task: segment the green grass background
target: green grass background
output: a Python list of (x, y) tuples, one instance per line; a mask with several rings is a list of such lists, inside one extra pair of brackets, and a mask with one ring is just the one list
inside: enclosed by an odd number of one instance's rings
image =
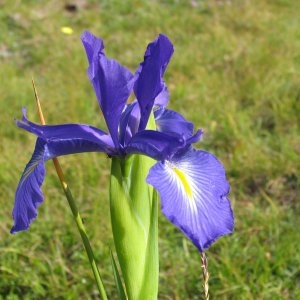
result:
[[(220, 239), (208, 250), (211, 299), (300, 299), (300, 220), (299, 215), (300, 155), (300, 2), (292, 0), (182, 1), (135, 1), (106, 0), (98, 1), (76, 0), (77, 12), (68, 12), (63, 6), (73, 1), (6, 1), (0, 0), (0, 187), (0, 299), (99, 299), (80, 239), (51, 163), (47, 163), (47, 176), (43, 187), (45, 201), (39, 210), (39, 216), (28, 231), (14, 235), (8, 234), (12, 224), (11, 212), (18, 180), (33, 150), (35, 138), (14, 126), (14, 118), (21, 118), (21, 107), (26, 106), (31, 120), (38, 121), (30, 79), (34, 77), (47, 122), (51, 124), (70, 122), (88, 123), (105, 129), (105, 125), (92, 88), (86, 76), (87, 61), (79, 37), (85, 28), (104, 39), (108, 56), (116, 58), (133, 71), (142, 59), (146, 45), (161, 32), (167, 34), (174, 44), (175, 52), (165, 76), (171, 95), (170, 108), (178, 110), (205, 132), (204, 139), (196, 146), (215, 153), (225, 165), (231, 186), (230, 196), (235, 213), (236, 225), (234, 234)], [(117, 299), (109, 258), (109, 248), (112, 244), (108, 202), (108, 181), (110, 160), (104, 155), (92, 153), (63, 157), (60, 161), (84, 219), (109, 295), (109, 299)], [(202, 289), (200, 256), (193, 245), (160, 214), (159, 227), (160, 259), (160, 280), (159, 299), (201, 299)], [(71, 26), (75, 32), (71, 35), (61, 33), (61, 26)]]

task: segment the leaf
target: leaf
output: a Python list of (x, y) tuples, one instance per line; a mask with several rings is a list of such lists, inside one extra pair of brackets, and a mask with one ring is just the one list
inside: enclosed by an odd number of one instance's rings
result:
[(113, 254), (111, 249), (110, 251), (111, 263), (112, 264), (113, 272), (116, 284), (119, 297), (120, 300), (127, 300), (126, 294), (124, 289), (121, 277)]

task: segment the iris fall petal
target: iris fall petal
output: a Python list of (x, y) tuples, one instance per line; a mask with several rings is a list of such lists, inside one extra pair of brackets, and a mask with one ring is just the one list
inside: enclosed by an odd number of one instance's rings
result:
[(28, 229), (32, 221), (36, 218), (37, 214), (37, 207), (42, 203), (43, 199), (43, 195), (41, 190), (41, 186), (44, 180), (45, 172), (44, 160), (45, 142), (41, 139), (37, 139), (35, 149), (31, 159), (26, 166), (18, 185), (15, 196), (15, 201), (13, 210), (12, 215), (14, 220), (14, 224), (11, 230), (11, 233), (15, 233), (24, 230)]
[(162, 210), (165, 216), (185, 234), (195, 245), (201, 251), (208, 249), (213, 242), (218, 238), (233, 231), (234, 223), (233, 215), (229, 200), (226, 198), (229, 191), (229, 185), (225, 177), (225, 172), (221, 163), (211, 154), (205, 151), (190, 149), (183, 155), (176, 157), (171, 161), (158, 162), (151, 168), (146, 181), (158, 190), (161, 198)]
[[(61, 154), (57, 155), (52, 155), (52, 157), (74, 153), (87, 152), (105, 152), (110, 155), (115, 155), (115, 150), (114, 145), (110, 135), (107, 134), (103, 131), (93, 126), (82, 124), (73, 124), (51, 125), (40, 125), (29, 121), (26, 116), (26, 111), (24, 108), (22, 120), (16, 122), (19, 127), (27, 131), (32, 133), (46, 141), (48, 145), (51, 141), (54, 147), (58, 148), (58, 144), (61, 148)], [(69, 149), (67, 149), (67, 145), (69, 145)], [(59, 149), (55, 152), (59, 153)]]
[(173, 135), (151, 130), (143, 130), (134, 135), (128, 144), (126, 148), (126, 154), (143, 154), (148, 156), (157, 160), (163, 160), (170, 157), (175, 153), (186, 146), (186, 140), (177, 134), (173, 134)]

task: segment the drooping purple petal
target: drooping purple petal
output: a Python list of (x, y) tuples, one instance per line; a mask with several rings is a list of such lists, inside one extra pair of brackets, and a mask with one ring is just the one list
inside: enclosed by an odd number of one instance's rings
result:
[(39, 125), (29, 121), (26, 117), (26, 109), (23, 109), (23, 115), (22, 120), (16, 122), (19, 127), (24, 129), (47, 141), (47, 143), (56, 141), (56, 143), (60, 143), (60, 146), (65, 148), (61, 155), (83, 152), (104, 152), (110, 155), (114, 155), (117, 153), (110, 135), (107, 134), (101, 130), (89, 125), (79, 124), (46, 125)]
[(151, 157), (157, 160), (163, 160), (173, 156), (176, 152), (186, 147), (186, 140), (179, 135), (175, 134), (166, 134), (161, 132), (150, 130), (144, 130), (140, 131), (134, 135), (127, 145), (126, 150), (126, 154), (143, 154)]
[(18, 185), (15, 196), (15, 201), (13, 210), (12, 214), (14, 221), (14, 225), (11, 230), (11, 233), (14, 233), (28, 229), (32, 221), (36, 218), (37, 214), (37, 210), (38, 206), (42, 203), (43, 199), (43, 195), (41, 190), (41, 186), (44, 180), (45, 173), (44, 158), (45, 142), (41, 139), (37, 139), (35, 149), (31, 159), (26, 166)]
[(168, 63), (174, 51), (173, 46), (169, 39), (164, 35), (160, 34), (153, 42), (149, 44), (146, 50), (144, 57), (144, 61), (140, 65), (136, 72), (135, 76), (139, 78), (135, 81), (134, 90), (135, 94), (140, 106), (141, 112), (141, 121), (139, 127), (140, 131), (141, 130), (145, 129), (147, 124), (150, 113), (154, 104), (155, 99), (159, 94), (165, 87), (165, 85), (162, 79), (163, 76)]
[(111, 139), (107, 134), (96, 131), (85, 125), (70, 124), (51, 126), (41, 126), (24, 120), (17, 123), (19, 126), (37, 135), (38, 137), (33, 155), (26, 167), (20, 181), (16, 192), (14, 209), (13, 210), (14, 226), (11, 231), (13, 233), (28, 229), (31, 223), (37, 216), (37, 208), (43, 200), (43, 195), (41, 191), (41, 186), (43, 182), (45, 174), (45, 168), (44, 163), (48, 160), (59, 156), (77, 153), (88, 152), (105, 152), (110, 155), (116, 155), (117, 153), (113, 147), (113, 143)]
[(64, 140), (51, 140), (47, 142), (45, 153), (45, 160), (51, 159), (57, 157), (66, 155), (82, 153), (93, 152), (101, 152), (105, 153), (110, 156), (118, 155), (116, 154), (118, 153), (111, 151), (113, 152), (108, 152), (106, 148), (104, 147), (99, 147), (99, 144), (94, 143), (83, 139), (66, 139)]
[(89, 61), (88, 76), (92, 83), (108, 128), (116, 147), (119, 147), (118, 132), (118, 127), (121, 114), (133, 87), (133, 74), (126, 68), (121, 65), (116, 61), (112, 59), (108, 59), (105, 55), (103, 49), (104, 48), (102, 40), (96, 37), (89, 32), (86, 31), (82, 36), (82, 40)]
[(233, 213), (227, 195), (229, 192), (229, 185), (226, 180), (224, 168), (220, 162), (210, 153), (203, 151), (191, 149), (183, 155), (175, 157), (172, 161), (159, 162), (152, 167), (147, 178), (147, 182), (155, 187), (158, 191), (161, 197), (162, 209), (164, 215), (186, 235), (195, 245), (201, 251), (207, 250), (215, 240), (224, 235), (232, 232), (234, 225)]
[(13, 233), (28, 229), (31, 223), (37, 216), (37, 208), (43, 200), (43, 195), (41, 191), (41, 186), (43, 182), (45, 174), (45, 161), (58, 156), (84, 152), (104, 152), (110, 155), (116, 155), (117, 153), (110, 135), (92, 126), (77, 124), (68, 124), (49, 126), (43, 126), (30, 122), (26, 117), (26, 110), (23, 108), (23, 116), (21, 121), (17, 121), (18, 126), (38, 136), (35, 149), (31, 159), (27, 165), (20, 180), (15, 197), (15, 203), (13, 211), (14, 225), (11, 231)]

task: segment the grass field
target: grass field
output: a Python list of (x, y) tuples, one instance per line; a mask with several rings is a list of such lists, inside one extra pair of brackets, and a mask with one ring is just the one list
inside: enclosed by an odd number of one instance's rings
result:
[[(300, 299), (300, 207), (299, 203), (300, 169), (300, 2), (292, 0), (164, 1), (76, 0), (76, 11), (68, 11), (64, 5), (67, 1), (0, 1), (0, 112), (1, 116), (0, 137), (0, 299), (99, 299), (80, 238), (50, 161), (47, 165), (47, 176), (43, 187), (45, 201), (39, 210), (39, 215), (29, 231), (12, 236), (8, 233), (12, 225), (11, 213), (16, 186), (24, 167), (31, 155), (35, 138), (15, 126), (14, 118), (21, 118), (21, 108), (26, 105), (30, 120), (38, 121), (31, 84), (32, 75), (35, 80), (47, 122), (51, 124), (71, 122), (88, 123), (104, 129), (105, 125), (92, 88), (86, 75), (87, 62), (80, 40), (81, 34), (86, 28), (105, 40), (107, 56), (116, 58), (133, 71), (141, 60), (146, 46), (160, 32), (167, 34), (174, 44), (175, 52), (165, 76), (171, 95), (170, 107), (179, 111), (205, 131), (204, 138), (196, 147), (210, 151), (217, 155), (225, 165), (231, 186), (230, 198), (235, 211), (236, 225), (234, 234), (221, 239), (208, 250), (211, 299)], [(108, 202), (108, 181), (110, 160), (104, 155), (92, 153), (63, 157), (60, 161), (84, 219), (108, 290), (109, 299), (117, 299), (109, 259), (109, 248), (112, 244)], [(201, 299), (202, 289), (200, 256), (194, 246), (160, 214), (159, 226), (160, 260), (160, 280), (159, 299)], [(70, 36), (61, 32), (62, 26), (69, 26), (75, 31)]]

